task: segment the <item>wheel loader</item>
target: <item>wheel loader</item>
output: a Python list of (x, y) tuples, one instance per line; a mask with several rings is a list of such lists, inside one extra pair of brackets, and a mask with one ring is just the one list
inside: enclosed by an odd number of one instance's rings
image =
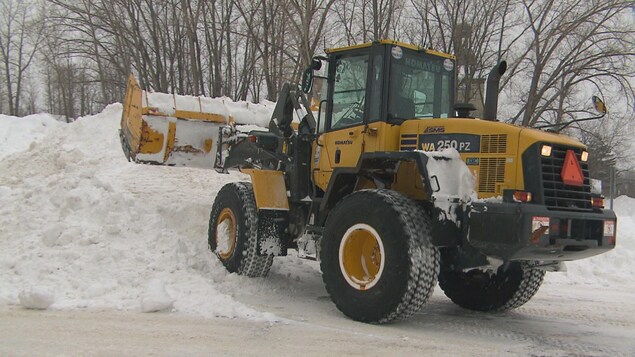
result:
[(614, 249), (616, 242), (616, 215), (603, 207), (603, 196), (591, 189), (587, 149), (582, 143), (553, 131), (514, 126), (497, 120), (498, 81), (507, 68), (504, 61), (493, 68), (488, 78), (483, 118), (472, 118), (473, 105), (455, 103), (456, 63), (452, 55), (393, 41), (383, 40), (349, 47), (326, 50), (326, 56), (317, 56), (304, 74), (302, 84), (286, 84), (281, 91), (267, 130), (238, 131), (234, 125), (221, 125), (215, 145), (215, 168), (221, 172), (237, 168), (251, 177), (250, 182), (229, 183), (220, 190), (211, 209), (208, 240), (210, 249), (230, 272), (258, 278), (267, 274), (275, 256), (286, 255), (292, 247), (301, 258), (318, 260), (327, 292), (338, 309), (353, 320), (374, 323), (385, 323), (410, 317), (424, 306), (437, 284), (451, 300), (463, 308), (480, 311), (504, 311), (524, 305), (538, 291), (546, 271), (564, 270), (563, 262), (590, 257)]

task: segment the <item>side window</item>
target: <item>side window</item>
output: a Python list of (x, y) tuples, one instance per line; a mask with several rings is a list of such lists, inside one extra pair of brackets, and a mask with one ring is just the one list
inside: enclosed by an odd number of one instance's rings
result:
[[(325, 115), (328, 111), (327, 99), (328, 89), (328, 84), (327, 80), (328, 72), (328, 62), (324, 61), (321, 68), (318, 70), (314, 71), (314, 76), (312, 88), (310, 94), (309, 94), (311, 110), (316, 120), (318, 120), (318, 124), (317, 133), (323, 133), (326, 121)], [(320, 104), (324, 101), (324, 104)]]
[(370, 122), (380, 121), (382, 119), (381, 115), (382, 103), (383, 72), (383, 67), (384, 63), (382, 54), (373, 55), (373, 60), (369, 84), (370, 88), (369, 119)]
[(321, 106), (320, 107), (320, 103), (324, 100), (326, 100), (327, 94), (327, 82), (326, 77), (315, 77), (310, 95), (310, 100), (311, 110), (313, 113), (316, 120), (319, 118), (319, 122), (318, 133), (324, 132), (324, 128), (326, 120), (325, 116), (325, 112), (328, 112), (326, 103)]
[(357, 55), (337, 58), (335, 65), (335, 73), (333, 93), (333, 104), (331, 122), (331, 129), (335, 129), (362, 124), (364, 117), (364, 113), (366, 86), (368, 65), (368, 55)]

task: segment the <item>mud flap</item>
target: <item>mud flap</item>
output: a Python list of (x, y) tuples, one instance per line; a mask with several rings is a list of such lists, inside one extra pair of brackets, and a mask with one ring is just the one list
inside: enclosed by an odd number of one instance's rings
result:
[(289, 224), (289, 216), (287, 210), (280, 210), (260, 209), (258, 212), (258, 226), (257, 243), (258, 247), (257, 252), (259, 256), (265, 256), (269, 255), (280, 256), (287, 256), (288, 240), (289, 242), (287, 228)]
[[(446, 217), (446, 212), (439, 208), (434, 206), (430, 208), (431, 217), (433, 217), (431, 229), (431, 238), (434, 245), (438, 247), (443, 247), (458, 246), (461, 242), (463, 238), (467, 234), (462, 232), (462, 227), (466, 226), (453, 221), (445, 219), (440, 219)], [(461, 209), (458, 213), (459, 218), (458, 222), (467, 222), (467, 217)]]

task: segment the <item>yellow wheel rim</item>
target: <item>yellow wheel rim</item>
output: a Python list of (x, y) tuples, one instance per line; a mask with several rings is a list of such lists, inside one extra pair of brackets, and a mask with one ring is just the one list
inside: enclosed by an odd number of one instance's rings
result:
[(360, 223), (352, 226), (346, 231), (340, 244), (339, 257), (340, 269), (345, 279), (353, 288), (362, 291), (372, 288), (380, 279), (385, 265), (385, 258), (383, 242), (375, 229), (368, 225)]
[(235, 216), (232, 210), (228, 208), (224, 208), (220, 213), (217, 220), (216, 233), (216, 254), (223, 260), (227, 260), (232, 256), (236, 247), (237, 228)]

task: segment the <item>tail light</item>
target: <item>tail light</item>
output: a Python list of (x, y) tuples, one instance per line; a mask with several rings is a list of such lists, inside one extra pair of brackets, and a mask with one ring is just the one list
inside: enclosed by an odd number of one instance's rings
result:
[(604, 198), (602, 197), (593, 197), (591, 198), (592, 206), (595, 208), (604, 208)]
[(515, 191), (513, 195), (513, 200), (516, 202), (530, 202), (532, 198), (532, 196), (530, 192), (522, 191)]

